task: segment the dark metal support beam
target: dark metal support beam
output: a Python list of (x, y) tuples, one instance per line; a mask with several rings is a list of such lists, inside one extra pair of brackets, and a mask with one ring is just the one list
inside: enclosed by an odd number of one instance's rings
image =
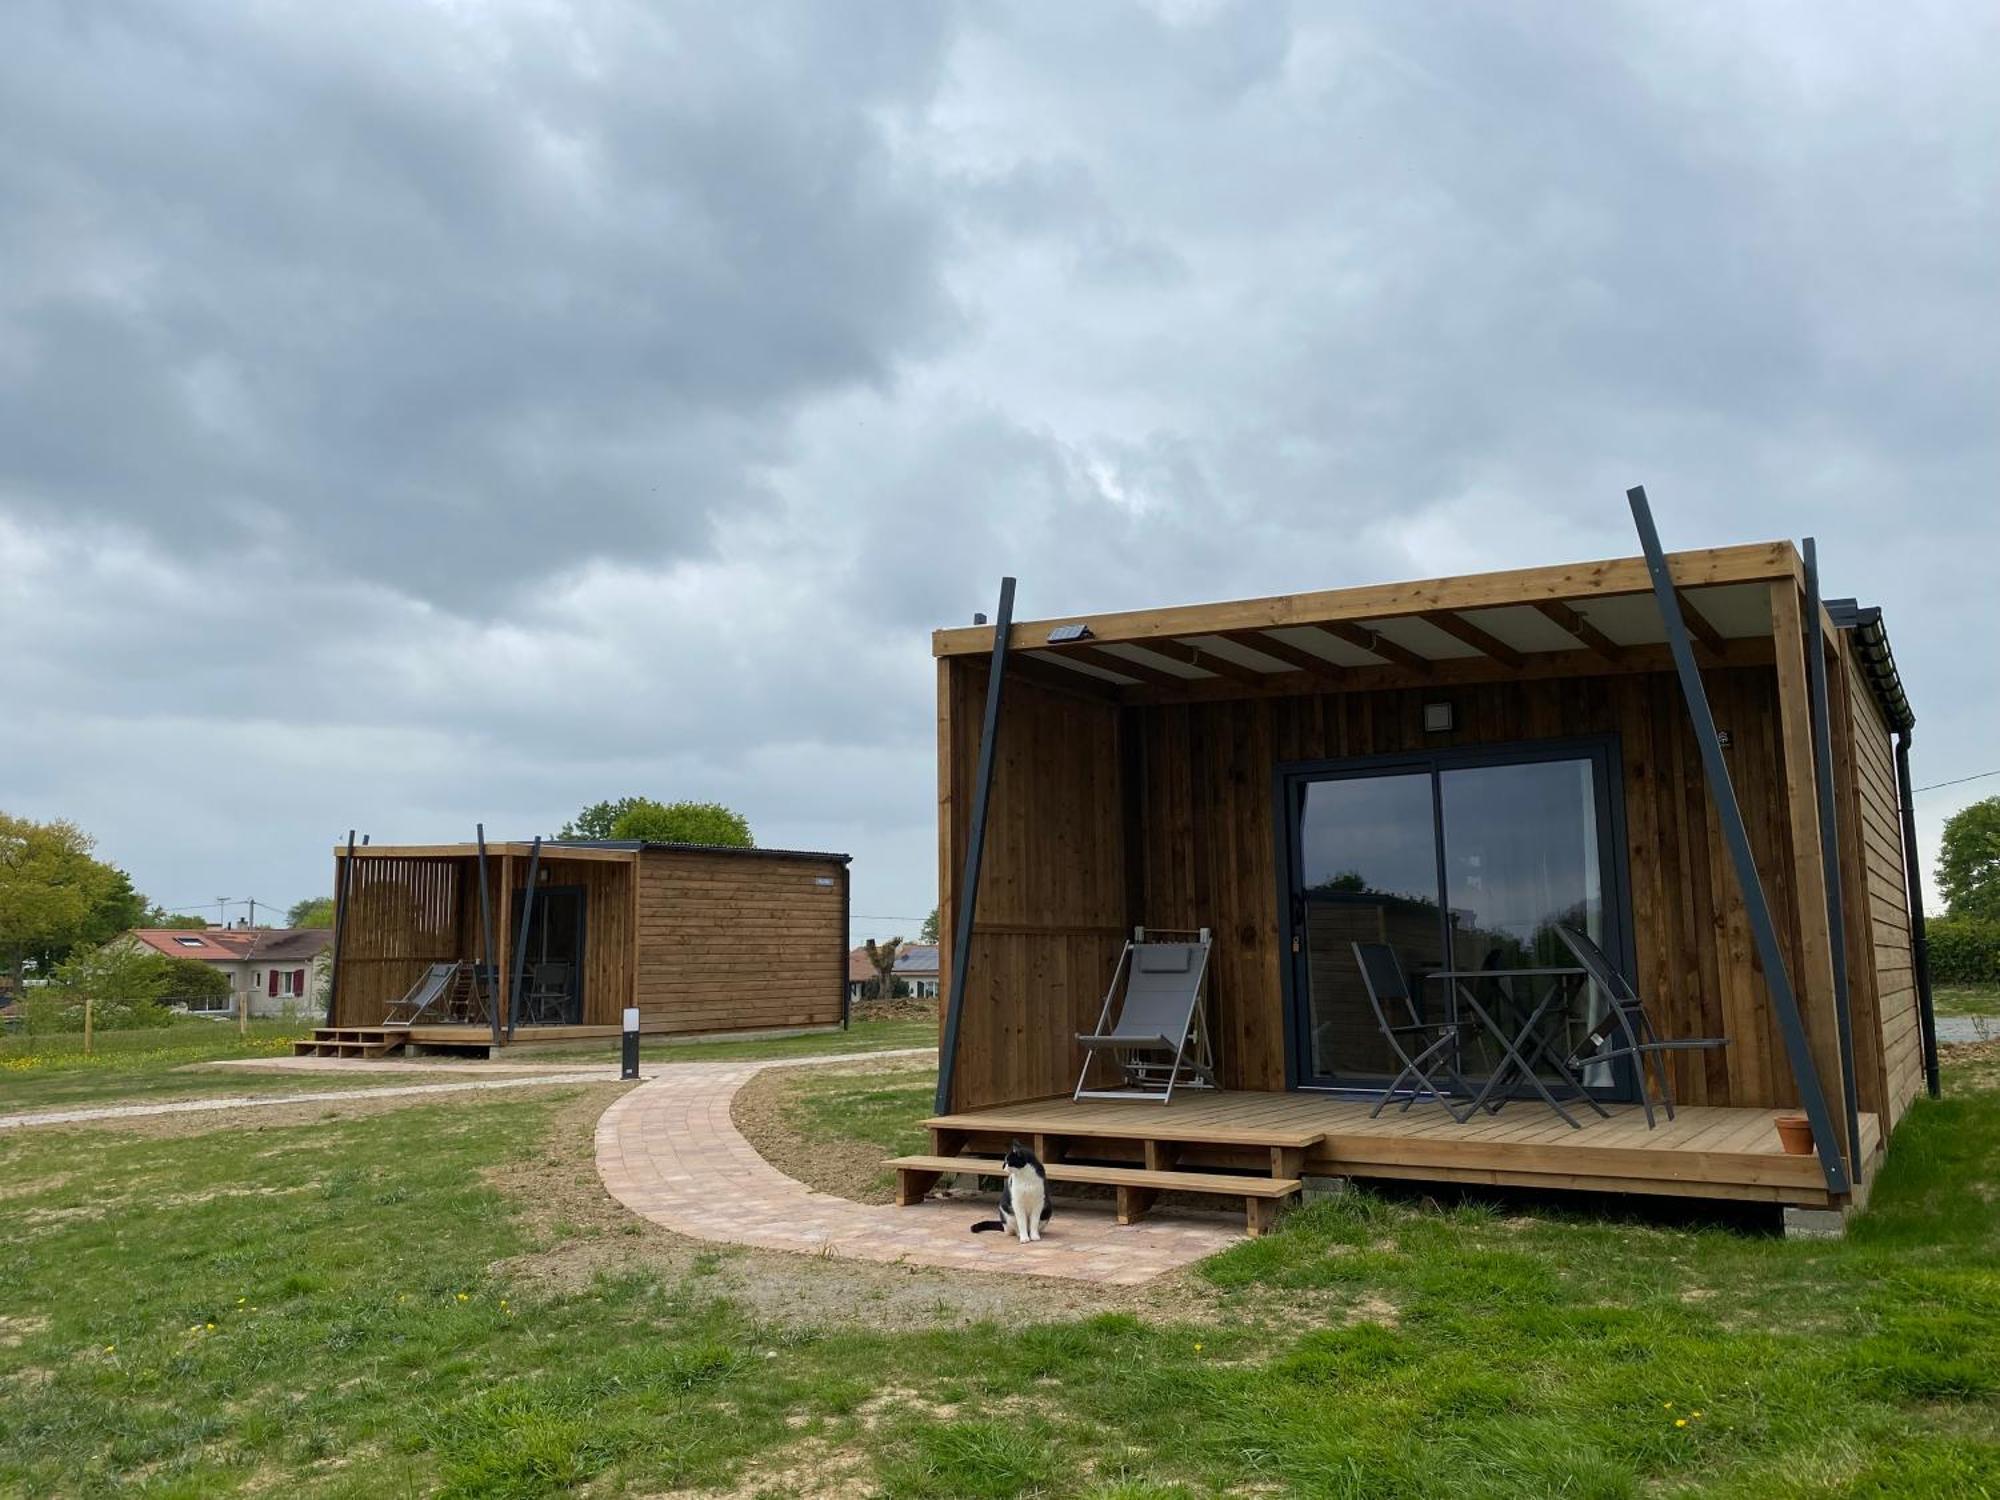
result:
[[(519, 932), (516, 936), (516, 949), (512, 980), (508, 987), (506, 1027), (508, 1041), (514, 1039), (521, 991), (524, 983), (528, 936), (531, 923), (542, 841), (538, 834), (532, 842), (524, 890)], [(503, 893), (503, 898), (510, 897), (510, 893)]]
[(1643, 487), (1635, 487), (1626, 492), (1702, 759), (1708, 787), (1728, 848), (1798, 1090), (1811, 1126), (1828, 1193), (1845, 1194), (1851, 1189), (1835, 1130), (1813, 1060), (1770, 907), (1760, 878), (1681, 609)]
[(1908, 895), (1913, 968), (1919, 1006), (1920, 1031), (1927, 1093), (1933, 1098), (1940, 1097), (1941, 1087), (1935, 1020), (1922, 889), (1921, 866), (1916, 837), (1909, 759), (1912, 731), (1906, 727), (1897, 733), (1896, 757), (1901, 807), (1906, 887)]
[(494, 951), (489, 894), (487, 853), (482, 824), (476, 824), (477, 858), (480, 917), (480, 946), (479, 965), (482, 971), (475, 985), (476, 992), (483, 983), (493, 1042), (497, 1045), (501, 1041), (498, 999), (498, 974)]
[(851, 985), (849, 977), (849, 951), (852, 933), (851, 900), (851, 867), (843, 863), (840, 874), (842, 927), (843, 937), (840, 947), (839, 961), (842, 1031), (848, 1030), (851, 1022)]
[(340, 981), (343, 938), (352, 889), (355, 845), (355, 831), (350, 829), (347, 841), (346, 855), (341, 864), (339, 887), (336, 893), (336, 907), (329, 987), (325, 1024), (329, 1027), (337, 1025), (337, 1004)]
[(1864, 1180), (1854, 1051), (1851, 991), (1847, 962), (1844, 896), (1841, 873), (1831, 731), (1831, 714), (1815, 539), (1807, 537), (1803, 544), (1807, 605), (1804, 632), (1816, 777), (1817, 805), (1826, 896), (1839, 1053), (1844, 1089), (1850, 1169), (1857, 1184)]
[(994, 635), (969, 836), (958, 893), (958, 908), (952, 932), (952, 975), (941, 1042), (935, 1108), (939, 1114), (951, 1112), (957, 1048), (972, 946), (986, 821), (991, 790), (1016, 583), (1013, 577), (1003, 577), (994, 625)]

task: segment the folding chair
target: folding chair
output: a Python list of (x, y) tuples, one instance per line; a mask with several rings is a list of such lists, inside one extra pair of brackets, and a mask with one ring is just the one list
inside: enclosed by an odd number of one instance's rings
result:
[(1675, 1119), (1675, 1104), (1668, 1070), (1662, 1054), (1673, 1051), (1713, 1049), (1729, 1045), (1729, 1038), (1663, 1039), (1653, 1025), (1642, 998), (1589, 936), (1558, 923), (1554, 929), (1608, 1000), (1608, 1010), (1565, 1061), (1566, 1070), (1579, 1074), (1588, 1066), (1634, 1058), (1641, 1104), (1650, 1130), (1655, 1127), (1653, 1087), (1655, 1080), (1667, 1119)]
[(572, 965), (564, 961), (538, 961), (530, 964), (523, 997), (521, 1023), (531, 1025), (555, 1025), (570, 1022), (570, 1003), (573, 991)]
[[(1400, 1092), (1405, 1093), (1401, 1108), (1405, 1113), (1420, 1098), (1434, 1098), (1457, 1123), (1465, 1123), (1484, 1101), (1468, 1104), (1462, 1111), (1453, 1107), (1431, 1074), (1441, 1072), (1460, 1095), (1471, 1097), (1476, 1091), (1457, 1071), (1455, 1058), (1465, 1043), (1476, 1037), (1477, 1024), (1455, 1019), (1432, 1022), (1423, 1020), (1397, 955), (1390, 945), (1378, 942), (1354, 942), (1352, 946), (1368, 998), (1384, 1039), (1402, 1066), (1400, 1071), (1378, 1099), (1369, 1118), (1374, 1118)], [(1405, 1021), (1392, 1021), (1384, 1004), (1400, 1005)], [(1424, 1086), (1404, 1089), (1405, 1080), (1414, 1078)], [(1482, 1106), (1497, 1111), (1497, 1104)]]
[[(1076, 1036), (1086, 1055), (1072, 1099), (1138, 1099), (1170, 1103), (1175, 1087), (1217, 1087), (1205, 1008), (1205, 980), (1211, 944), (1209, 929), (1201, 929), (1196, 941), (1153, 941), (1141, 926), (1124, 947), (1103, 1004), (1095, 1032)], [(1091, 1089), (1088, 1084), (1092, 1067), (1100, 1055), (1108, 1055), (1124, 1082), (1121, 1087)]]

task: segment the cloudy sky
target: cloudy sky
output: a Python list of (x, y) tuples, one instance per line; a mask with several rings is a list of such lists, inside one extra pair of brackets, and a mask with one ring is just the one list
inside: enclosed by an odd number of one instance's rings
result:
[[(2000, 548), (2000, 212), (2000, 12), (1982, 5), (743, 5), (476, 0), (12, 0), (0, 28), (0, 809), (76, 819), (159, 901), (292, 900), (330, 886), (329, 846), (351, 824), (387, 842), (550, 832), (583, 802), (632, 792), (733, 803), (767, 844), (852, 850), (859, 932), (909, 931), (935, 899), (932, 627), (967, 622), (1013, 571), (1026, 615), (1221, 598), (1634, 552), (1623, 488), (1645, 482), (1670, 547), (1818, 535), (1828, 591), (1882, 603), (1918, 715), (1919, 783), (2000, 768), (1991, 574)], [(1925, 834), (2000, 779), (1922, 797)]]

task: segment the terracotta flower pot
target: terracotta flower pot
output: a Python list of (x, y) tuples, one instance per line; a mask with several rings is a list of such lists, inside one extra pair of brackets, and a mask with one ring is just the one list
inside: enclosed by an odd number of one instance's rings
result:
[(1800, 1155), (1812, 1154), (1814, 1147), (1810, 1121), (1803, 1115), (1781, 1115), (1774, 1121), (1784, 1151), (1789, 1154)]

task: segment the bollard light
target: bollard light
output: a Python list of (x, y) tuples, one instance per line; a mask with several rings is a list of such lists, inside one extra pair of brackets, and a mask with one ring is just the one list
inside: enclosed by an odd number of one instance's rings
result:
[(622, 1060), (621, 1080), (636, 1080), (639, 1076), (639, 1049), (640, 1013), (637, 1007), (628, 1007), (623, 1010)]

